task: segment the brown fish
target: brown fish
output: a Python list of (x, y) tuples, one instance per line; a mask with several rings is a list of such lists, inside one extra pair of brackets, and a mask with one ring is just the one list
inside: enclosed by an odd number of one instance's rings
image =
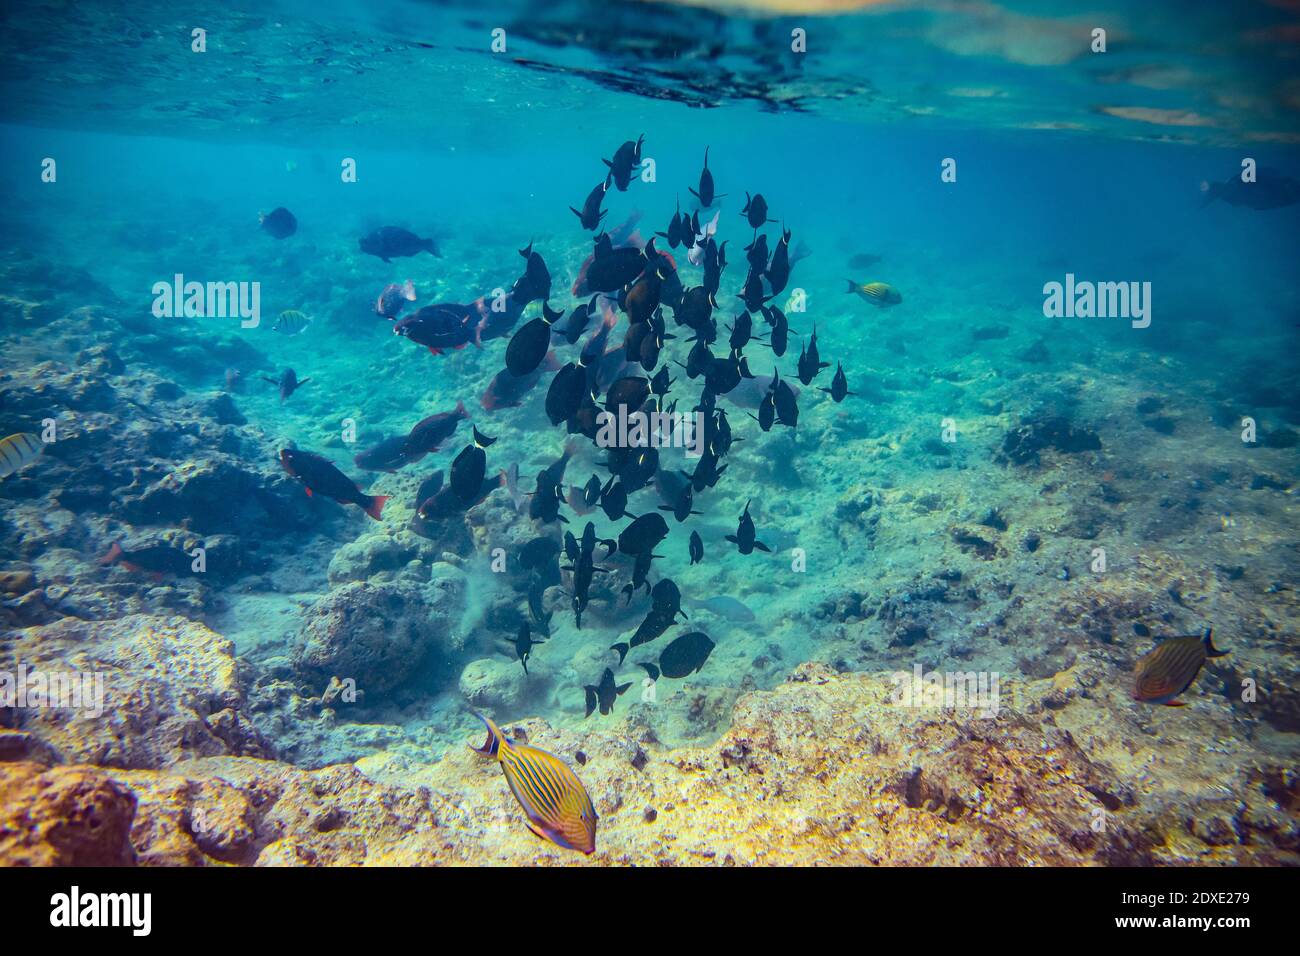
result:
[(1212, 644), (1212, 629), (1207, 629), (1202, 636), (1190, 635), (1166, 638), (1139, 659), (1135, 667), (1136, 677), (1132, 696), (1136, 701), (1171, 706), (1184, 706), (1183, 702), (1174, 700), (1189, 688), (1207, 659), (1226, 655), (1231, 652), (1217, 650)]

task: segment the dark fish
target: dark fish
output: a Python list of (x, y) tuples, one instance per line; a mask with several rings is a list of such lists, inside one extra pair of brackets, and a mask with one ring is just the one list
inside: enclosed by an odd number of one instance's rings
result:
[(486, 410), (496, 410), (521, 406), (521, 398), (536, 386), (544, 370), (553, 372), (562, 367), (554, 352), (549, 351), (540, 366), (524, 376), (515, 376), (507, 368), (499, 371), (481, 397), (480, 404)]
[(677, 638), (668, 645), (660, 656), (658, 666), (646, 663), (639, 665), (646, 669), (652, 680), (657, 680), (659, 676), (676, 679), (682, 678), (701, 670), (716, 645), (702, 632), (692, 632)]
[(681, 609), (682, 596), (678, 587), (671, 579), (665, 578), (658, 581), (651, 591), (652, 604), (653, 610), (674, 620), (679, 613), (684, 618), (688, 617)]
[(782, 292), (788, 283), (791, 267), (789, 252), (790, 231), (783, 229), (781, 238), (777, 245), (766, 271), (766, 276), (770, 289), (770, 293), (774, 296)]
[(653, 252), (653, 239), (643, 248), (632, 246), (614, 248), (609, 235), (603, 232), (596, 240), (592, 260), (586, 271), (585, 289), (590, 292), (614, 292), (629, 286), (644, 272)]
[(506, 355), (506, 368), (513, 376), (520, 377), (525, 376), (540, 366), (549, 348), (551, 337), (551, 328), (565, 313), (552, 311), (547, 304), (543, 303), (542, 314), (527, 323), (516, 332), (507, 346)]
[(483, 501), (493, 489), (508, 485), (506, 473), (502, 470), (496, 476), (484, 479), (477, 492), (469, 501), (464, 500), (448, 485), (440, 488), (418, 505), (417, 512), (418, 519), (426, 522), (443, 520), (464, 515), (467, 510)]
[(389, 319), (395, 319), (403, 309), (408, 301), (414, 302), (417, 297), (413, 283), (409, 278), (403, 285), (389, 284), (380, 294), (376, 303), (376, 312), (379, 316)]
[(462, 349), (471, 341), (481, 345), (481, 328), (475, 319), (477, 311), (474, 305), (438, 304), (424, 307), (394, 324), (393, 332), (429, 349), (432, 354), (441, 355), (445, 350)]
[(768, 210), (766, 201), (761, 194), (755, 194), (751, 199), (750, 194), (746, 191), (746, 203), (740, 214), (746, 217), (749, 224), (755, 229), (770, 221), (767, 216)]
[(442, 258), (433, 238), (424, 239), (403, 228), (391, 226), (384, 226), (371, 232), (359, 240), (360, 252), (376, 256), (389, 263), (392, 257), (407, 257), (416, 255), (421, 252), (428, 252), (436, 257)]
[(702, 208), (710, 208), (716, 199), (725, 198), (725, 194), (721, 195), (715, 195), (715, 186), (712, 174), (708, 167), (708, 155), (709, 147), (706, 146), (704, 158), (704, 166), (700, 176), (699, 185), (699, 190), (690, 189), (691, 194), (697, 198)]
[(309, 452), (292, 449), (281, 449), (280, 461), (286, 473), (302, 482), (309, 497), (318, 494), (342, 504), (355, 504), (374, 520), (381, 520), (381, 511), (389, 496), (371, 496), (365, 494), (331, 462), (321, 456)]
[(734, 319), (730, 331), (729, 346), (734, 352), (741, 352), (753, 337), (753, 328), (752, 317), (749, 312), (743, 312)]
[(702, 285), (707, 291), (709, 295), (716, 298), (721, 282), (721, 277), (726, 265), (725, 252), (726, 241), (720, 247), (711, 236), (705, 242), (704, 261), (704, 271), (702, 279)]
[(618, 539), (619, 550), (633, 556), (652, 551), (668, 534), (668, 526), (664, 518), (656, 511), (652, 511), (638, 517), (622, 530)]
[(759, 424), (762, 431), (766, 433), (770, 431), (776, 421), (776, 395), (775, 386), (767, 392), (759, 406), (757, 416), (752, 416)]
[(519, 250), (519, 255), (526, 260), (525, 273), (515, 282), (511, 292), (511, 298), (519, 303), (520, 309), (533, 301), (545, 301), (549, 299), (552, 281), (549, 271), (542, 256), (533, 249), (532, 242), (525, 249)]
[(695, 468), (690, 477), (693, 489), (697, 493), (714, 486), (729, 466), (718, 468), (719, 458), (712, 450), (706, 448), (705, 452), (699, 458)]
[(632, 171), (641, 162), (642, 146), (644, 139), (643, 133), (636, 142), (628, 141), (622, 144), (615, 153), (613, 160), (602, 160), (609, 169), (607, 180), (611, 177), (619, 191), (626, 191), (630, 182)]
[(835, 374), (833, 378), (831, 388), (821, 390), (831, 395), (834, 402), (841, 403), (846, 396), (857, 394), (849, 391), (846, 377), (842, 368), (841, 364), (837, 362)]
[(689, 541), (689, 550), (690, 564), (693, 565), (701, 562), (703, 558), (703, 543), (698, 531), (692, 531)]
[(531, 518), (545, 524), (557, 521), (566, 522), (565, 518), (559, 514), (559, 506), (564, 501), (560, 484), (552, 479), (545, 469), (538, 476), (536, 486), (531, 499), (529, 514)]
[(585, 396), (589, 396), (589, 389), (586, 368), (581, 359), (576, 363), (568, 363), (561, 368), (552, 379), (545, 401), (545, 411), (552, 425), (557, 425), (572, 418), (578, 410)]
[(608, 483), (602, 491), (600, 501), (602, 510), (610, 521), (618, 520), (627, 515), (626, 508), (628, 498), (625, 488), (615, 476)]
[(278, 207), (270, 213), (259, 215), (259, 223), (266, 232), (277, 239), (283, 239), (295, 234), (297, 227), (297, 221), (295, 216), (288, 210), (282, 207)]
[(666, 614), (656, 609), (651, 609), (636, 630), (629, 642), (629, 647), (636, 647), (654, 641), (664, 633), (674, 622), (674, 615)]
[(483, 435), (473, 427), (473, 442), (465, 447), (454, 460), (451, 467), (449, 486), (457, 497), (464, 503), (472, 502), (479, 494), (484, 481), (486, 470), (486, 448), (496, 441)]
[(798, 417), (798, 410), (797, 399), (791, 387), (783, 380), (779, 380), (779, 372), (774, 372), (774, 376), (772, 390), (776, 419), (782, 424), (792, 428), (797, 427)]
[(769, 252), (766, 233), (758, 236), (745, 248), (746, 254), (746, 260), (752, 270), (760, 274), (765, 273), (768, 267)]
[(681, 304), (674, 314), (675, 321), (680, 325), (684, 325), (699, 332), (709, 324), (714, 310), (717, 306), (714, 296), (702, 285), (684, 291)]
[(183, 550), (165, 545), (152, 545), (132, 550), (126, 550), (116, 541), (99, 563), (104, 566), (120, 563), (124, 567), (133, 572), (147, 572), (159, 576), (166, 574), (183, 575), (193, 573), (193, 557)]
[(743, 379), (753, 377), (749, 370), (747, 360), (739, 353), (734, 351), (725, 358), (713, 358), (704, 373), (705, 385), (713, 395), (725, 395), (737, 387)]
[(1139, 660), (1135, 666), (1136, 678), (1132, 696), (1136, 701), (1171, 706), (1184, 706), (1184, 702), (1174, 700), (1189, 688), (1207, 659), (1223, 656), (1231, 652), (1216, 649), (1212, 642), (1212, 629), (1207, 629), (1204, 634), (1170, 637), (1160, 642)]
[(661, 556), (647, 550), (635, 556), (631, 582), (623, 588), (623, 593), (627, 595), (627, 602), (629, 605), (636, 591), (644, 587), (648, 592), (650, 588), (648, 577), (653, 560)]
[(415, 499), (417, 505), (435, 495), (443, 487), (444, 479), (444, 474), (442, 470), (438, 469), (422, 481), (418, 487)]
[(554, 538), (543, 535), (531, 540), (520, 549), (518, 559), (520, 567), (528, 571), (534, 571), (542, 569), (551, 563), (560, 554), (561, 546)]
[(774, 306), (765, 306), (762, 311), (771, 328), (769, 335), (768, 343), (776, 357), (782, 357), (787, 349), (790, 330), (787, 317), (780, 309)]
[(593, 317), (599, 315), (597, 311), (597, 302), (600, 294), (595, 294), (587, 304), (578, 306), (571, 311), (569, 319), (563, 330), (558, 332), (559, 336), (570, 345), (576, 344), (579, 339), (589, 326)]
[(668, 241), (670, 248), (675, 249), (686, 239), (686, 233), (690, 230), (689, 220), (682, 215), (680, 209), (680, 202), (678, 198), (677, 207), (671, 219), (666, 232), (656, 232), (656, 235), (664, 238)]
[(293, 368), (286, 368), (277, 380), (266, 376), (262, 376), (263, 380), (278, 387), (281, 405), (287, 399), (300, 387), (311, 381), (310, 377), (299, 380)]
[(762, 273), (757, 270), (750, 268), (740, 294), (740, 297), (749, 310), (758, 312), (770, 297), (765, 294), (765, 288)]
[(521, 662), (524, 672), (528, 673), (527, 663), (530, 656), (532, 647), (545, 642), (541, 640), (536, 640), (531, 637), (531, 632), (528, 621), (521, 622), (519, 631), (513, 643), (517, 658)]
[(663, 504), (659, 506), (659, 510), (671, 512), (678, 523), (684, 522), (690, 515), (697, 515), (702, 512), (692, 510), (693, 502), (693, 489), (690, 482), (685, 482), (682, 487), (677, 497), (672, 504)]
[(637, 376), (627, 376), (615, 381), (606, 392), (605, 409), (618, 415), (619, 406), (625, 406), (628, 413), (639, 410), (651, 393), (651, 380)]
[(821, 362), (816, 340), (815, 322), (809, 343), (801, 349), (801, 353), (797, 362), (798, 379), (806, 386), (810, 384), (823, 368), (829, 367), (829, 363)]
[(374, 446), (355, 455), (354, 462), (359, 468), (374, 471), (394, 472), (413, 461), (405, 454), (406, 436), (397, 435), (386, 439)]
[(1201, 188), (1204, 195), (1202, 207), (1217, 199), (1231, 205), (1263, 210), (1285, 207), (1300, 202), (1300, 183), (1272, 168), (1260, 166), (1256, 171), (1256, 181), (1252, 183), (1243, 182), (1239, 173), (1220, 183), (1202, 183)]
[(598, 475), (593, 474), (585, 486), (571, 485), (566, 500), (570, 508), (577, 514), (587, 514), (597, 506), (601, 498), (602, 484)]
[(755, 549), (770, 553), (770, 548), (756, 538), (756, 530), (753, 520), (749, 513), (749, 501), (740, 517), (736, 534), (726, 536), (726, 540), (736, 544), (740, 553), (746, 555), (752, 553)]
[(588, 195), (581, 211), (570, 206), (571, 211), (578, 217), (583, 228), (589, 231), (593, 231), (598, 227), (606, 212), (601, 210), (601, 205), (608, 187), (608, 180), (604, 180), (596, 185)]
[(577, 850), (589, 856), (595, 849), (598, 817), (584, 786), (566, 763), (550, 753), (505, 737), (491, 720), (480, 716), (487, 728), (488, 738), (482, 747), (472, 749), (499, 762), (511, 791), (525, 812), (527, 826), (532, 833), (563, 848)]
[(608, 715), (612, 710), (618, 696), (624, 694), (631, 686), (631, 682), (616, 685), (612, 669), (606, 668), (598, 685), (588, 685), (584, 687), (586, 698), (586, 710), (585, 717), (589, 717), (599, 706), (600, 715)]
[(404, 442), (403, 452), (409, 462), (417, 461), (425, 455), (439, 451), (442, 443), (454, 434), (461, 420), (468, 420), (469, 416), (463, 401), (459, 401), (455, 409), (450, 412), (434, 414), (425, 418), (412, 427)]

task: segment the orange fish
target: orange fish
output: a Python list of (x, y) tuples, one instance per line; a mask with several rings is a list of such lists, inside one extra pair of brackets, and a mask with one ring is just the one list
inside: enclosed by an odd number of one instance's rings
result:
[(483, 755), (493, 757), (500, 763), (510, 789), (525, 812), (529, 829), (536, 835), (565, 848), (578, 850), (588, 855), (594, 852), (598, 817), (583, 784), (567, 764), (554, 755), (540, 749), (505, 738), (491, 720), (479, 715), (487, 727), (488, 737), (482, 748), (470, 748)]
[(1207, 659), (1226, 655), (1231, 652), (1217, 650), (1212, 644), (1212, 629), (1207, 629), (1203, 636), (1191, 635), (1166, 638), (1138, 660), (1135, 668), (1136, 678), (1132, 696), (1136, 701), (1171, 706), (1184, 706), (1183, 702), (1174, 700), (1189, 688)]

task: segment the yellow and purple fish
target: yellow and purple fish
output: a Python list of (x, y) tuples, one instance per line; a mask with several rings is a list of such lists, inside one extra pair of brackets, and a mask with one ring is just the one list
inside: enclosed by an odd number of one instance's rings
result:
[(853, 280), (847, 280), (847, 294), (855, 294), (861, 299), (879, 307), (886, 307), (901, 303), (902, 299), (901, 295), (894, 287), (882, 282), (857, 283)]
[(1138, 660), (1135, 668), (1136, 678), (1132, 696), (1136, 701), (1171, 706), (1184, 706), (1184, 702), (1174, 700), (1189, 688), (1207, 659), (1226, 655), (1231, 652), (1216, 649), (1212, 642), (1212, 629), (1207, 629), (1202, 636), (1190, 635), (1166, 638)]
[(553, 754), (506, 738), (491, 720), (478, 714), (489, 734), (482, 748), (470, 748), (499, 762), (510, 789), (525, 812), (528, 827), (535, 835), (568, 849), (578, 850), (588, 855), (594, 852), (598, 817), (583, 784), (569, 766)]

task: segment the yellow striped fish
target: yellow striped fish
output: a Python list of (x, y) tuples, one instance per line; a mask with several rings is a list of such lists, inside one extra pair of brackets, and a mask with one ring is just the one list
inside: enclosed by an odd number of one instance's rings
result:
[(846, 280), (848, 287), (846, 291), (849, 294), (856, 294), (864, 300), (880, 307), (899, 304), (902, 300), (900, 293), (890, 285), (882, 282), (873, 282), (860, 284), (852, 280)]
[(1172, 706), (1184, 706), (1183, 702), (1173, 700), (1189, 688), (1207, 659), (1226, 655), (1231, 652), (1217, 650), (1212, 644), (1212, 629), (1207, 629), (1203, 635), (1190, 635), (1165, 638), (1137, 662), (1133, 698), (1142, 702)]
[(300, 334), (311, 324), (312, 320), (302, 312), (295, 310), (287, 310), (280, 313), (272, 330), (291, 336)]
[(493, 722), (479, 714), (487, 728), (488, 736), (482, 748), (470, 748), (486, 756), (493, 757), (500, 763), (509, 787), (525, 812), (529, 829), (536, 835), (565, 848), (578, 850), (586, 854), (594, 852), (598, 817), (582, 782), (562, 760), (543, 750), (505, 738)]
[(29, 433), (17, 433), (0, 440), (0, 478), (5, 478), (23, 468), (37, 458), (44, 449), (44, 444), (37, 435)]

